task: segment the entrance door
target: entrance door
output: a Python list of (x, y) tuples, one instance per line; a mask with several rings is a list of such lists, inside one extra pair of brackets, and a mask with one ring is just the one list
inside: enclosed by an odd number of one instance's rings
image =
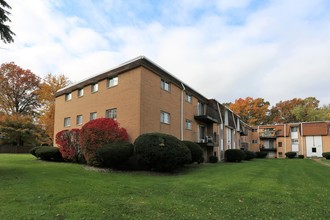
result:
[(320, 136), (306, 136), (306, 149), (307, 157), (322, 157), (322, 137)]

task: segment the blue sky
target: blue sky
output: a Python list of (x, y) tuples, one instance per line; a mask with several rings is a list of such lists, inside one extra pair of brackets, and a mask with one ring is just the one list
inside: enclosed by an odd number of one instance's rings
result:
[(48, 73), (58, 74), (63, 73), (75, 82), (102, 72), (143, 54), (207, 97), (216, 99), (220, 102), (232, 102), (241, 97), (263, 98), (272, 104), (297, 97), (302, 98), (314, 96), (324, 104), (330, 104), (330, 0), (209, 0), (95, 0), (31, 0), (27, 1), (15, 0), (6, 0), (12, 7), (11, 26), (16, 35), (14, 44), (1, 44), (0, 63), (13, 61), (22, 68), (29, 69), (41, 77)]

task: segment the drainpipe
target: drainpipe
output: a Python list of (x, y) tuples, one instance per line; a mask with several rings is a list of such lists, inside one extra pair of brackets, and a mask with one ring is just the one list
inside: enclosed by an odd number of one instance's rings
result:
[[(219, 146), (218, 151), (219, 159), (221, 160), (223, 159), (221, 153), (222, 150), (223, 152), (223, 142), (224, 132), (223, 121), (219, 105), (218, 101), (217, 103), (217, 107), (221, 123), (219, 125)], [(222, 132), (222, 135), (220, 139), (220, 136), (220, 132)]]
[(284, 153), (286, 153), (286, 124), (284, 124)]
[(180, 118), (180, 137), (182, 141), (184, 138), (184, 127), (183, 129), (184, 124), (183, 119), (184, 121), (183, 113), (184, 115), (184, 96), (185, 90), (186, 90), (184, 85), (182, 84), (184, 83), (181, 83), (182, 87), (181, 98), (181, 103)]
[(234, 131), (234, 146), (236, 150), (237, 148), (237, 143), (236, 145), (237, 141), (237, 134), (236, 136), (237, 130), (237, 126), (236, 121), (234, 115), (233, 111), (232, 113), (231, 111), (232, 115), (232, 116), (235, 128)]
[(303, 140), (304, 142), (303, 135), (303, 121), (301, 124), (301, 141), (302, 151), (302, 155), (304, 155), (304, 144)]

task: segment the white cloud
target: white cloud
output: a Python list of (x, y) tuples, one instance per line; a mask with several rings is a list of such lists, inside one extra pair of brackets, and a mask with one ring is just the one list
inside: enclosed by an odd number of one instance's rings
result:
[[(330, 18), (329, 7), (325, 0), (305, 1), (270, 1), (254, 8), (250, 0), (209, 2), (184, 0), (172, 2), (166, 1), (155, 4), (134, 2), (124, 4), (119, 1), (102, 1), (95, 3), (91, 1), (75, 1), (77, 11), (73, 14), (64, 10), (67, 2), (33, 0), (28, 2), (16, 0), (12, 2), (12, 28), (17, 35), (13, 45), (0, 45), (8, 49), (1, 51), (0, 58), (2, 62), (14, 61), (23, 68), (28, 68), (40, 75), (48, 73), (63, 73), (70, 77), (74, 82), (113, 67), (121, 63), (140, 55), (145, 55), (207, 97), (215, 98), (221, 102), (229, 102), (241, 97), (251, 96), (264, 98), (272, 103), (297, 97), (316, 96), (323, 104), (330, 103), (330, 97), (326, 95), (330, 79), (328, 64), (330, 45)], [(237, 10), (240, 22), (231, 24), (230, 20), (234, 18)]]

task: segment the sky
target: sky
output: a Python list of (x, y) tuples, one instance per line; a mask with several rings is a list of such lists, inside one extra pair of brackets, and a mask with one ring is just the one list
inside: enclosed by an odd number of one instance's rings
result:
[(330, 104), (330, 0), (171, 0), (31, 0), (27, 1), (17, 0), (5, 0), (11, 7), (11, 29), (16, 34), (14, 43), (8, 44), (0, 43), (0, 63), (13, 62), (24, 69), (29, 69), (42, 78), (49, 73), (66, 75), (73, 83), (103, 72), (139, 56), (145, 56), (208, 98), (214, 98), (220, 102), (233, 102), (237, 99), (246, 97), (263, 98), (274, 106), (277, 102), (295, 98), (316, 97), (321, 105)]

